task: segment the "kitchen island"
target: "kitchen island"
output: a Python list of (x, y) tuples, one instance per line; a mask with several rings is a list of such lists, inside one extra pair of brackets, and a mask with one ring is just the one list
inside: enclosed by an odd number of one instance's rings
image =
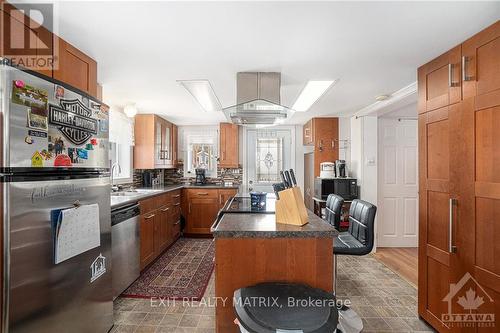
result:
[(333, 291), (334, 274), (333, 239), (338, 233), (336, 229), (308, 210), (309, 222), (302, 226), (275, 223), (275, 214), (242, 213), (224, 214), (220, 220), (212, 227), (212, 232), (215, 239), (215, 293), (218, 300), (216, 311), (216, 328), (218, 333), (238, 332), (237, 326), (233, 322), (236, 317), (233, 307), (233, 293), (237, 289), (263, 282), (284, 282), (301, 283), (328, 291)]

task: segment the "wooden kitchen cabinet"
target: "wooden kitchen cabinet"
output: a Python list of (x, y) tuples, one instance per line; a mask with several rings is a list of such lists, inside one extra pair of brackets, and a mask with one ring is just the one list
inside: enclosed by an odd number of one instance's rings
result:
[[(500, 247), (491, 245), (500, 243), (500, 234), (494, 231), (500, 229), (500, 188), (498, 148), (500, 120), (500, 21), (497, 22), (436, 59), (418, 69), (419, 97), (418, 101), (419, 125), (419, 262), (418, 314), (440, 332), (455, 332), (456, 328), (448, 328), (445, 315), (451, 311), (453, 316), (471, 313), (456, 302), (461, 297), (465, 297), (468, 290), (474, 290), (476, 299), (482, 298), (483, 302), (474, 312), (481, 314), (494, 314), (497, 326), (500, 312), (500, 267), (497, 263), (500, 256)], [(470, 327), (476, 332), (494, 332), (495, 328), (486, 326)], [(450, 292), (450, 286), (461, 286), (458, 290)], [(451, 63), (451, 76), (446, 75)], [(442, 300), (451, 295), (448, 303)]]
[(177, 127), (173, 124), (159, 116), (152, 114), (140, 114), (135, 116), (134, 134), (135, 138), (134, 155), (134, 169), (141, 169), (172, 168), (177, 164), (173, 161), (177, 158), (177, 149), (173, 148), (177, 146)]
[(338, 118), (330, 117), (325, 117), (321, 118), (313, 118), (306, 123), (303, 127), (303, 144), (305, 145), (314, 146), (314, 177), (318, 177), (320, 173), (320, 164), (323, 162), (334, 162), (338, 159), (339, 153), (339, 125)]
[(184, 200), (183, 207), (183, 215), (186, 220), (185, 232), (188, 234), (206, 236), (211, 234), (210, 229), (215, 221), (223, 199), (229, 194), (228, 189), (213, 189), (195, 188), (193, 189), (183, 189), (183, 196)]
[(234, 124), (226, 123), (220, 123), (219, 134), (219, 166), (226, 168), (239, 168), (239, 126)]
[(155, 245), (155, 228), (156, 212), (149, 212), (151, 213), (142, 214), (140, 217), (140, 266), (141, 270), (154, 260), (156, 256)]
[(139, 201), (141, 214), (140, 217), (140, 266), (142, 270), (164, 252), (180, 235), (180, 195), (181, 191), (177, 190)]
[(58, 68), (54, 69), (53, 73), (53, 77), (83, 91), (92, 96), (97, 97), (97, 65), (96, 61), (81, 51), (58, 36), (54, 35), (54, 43), (56, 46), (54, 55), (58, 58)]
[(232, 197), (234, 197), (237, 193), (238, 192), (237, 189), (219, 189), (219, 209), (223, 208), (223, 207), (227, 201), (228, 200)]
[[(3, 36), (0, 48), (2, 52), (0, 56), (4, 56), (8, 58), (20, 59), (26, 59), (27, 51), (35, 54), (29, 54), (29, 57), (35, 57), (43, 59), (41, 68), (37, 68), (36, 64), (27, 64), (26, 68), (50, 77), (52, 77), (52, 69), (50, 65), (54, 50), (53, 45), (52, 33), (44, 27), (39, 25), (26, 16), (12, 5), (7, 3), (0, 4), (0, 22), (9, 22), (9, 24), (4, 24), (5, 31), (2, 31)], [(37, 44), (34, 47), (30, 44), (34, 42)], [(29, 40), (25, 37), (29, 35)], [(25, 45), (24, 49), (21, 45)], [(11, 46), (13, 49), (9, 50)], [(37, 27), (36, 29), (31, 27)]]
[(419, 113), (427, 112), (433, 110), (459, 102), (462, 94), (461, 89), (461, 46), (457, 46), (444, 54), (418, 69), (418, 80), (419, 102), (420, 106)]

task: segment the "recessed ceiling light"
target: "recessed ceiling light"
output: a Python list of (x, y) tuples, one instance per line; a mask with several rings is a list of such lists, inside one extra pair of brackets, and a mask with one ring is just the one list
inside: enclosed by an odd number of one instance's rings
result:
[(301, 112), (307, 111), (312, 105), (320, 99), (337, 80), (309, 80), (306, 85), (295, 102), (292, 108), (293, 110)]
[(204, 110), (209, 111), (217, 111), (222, 109), (221, 105), (209, 81), (207, 80), (178, 80), (177, 82), (183, 86), (197, 101)]

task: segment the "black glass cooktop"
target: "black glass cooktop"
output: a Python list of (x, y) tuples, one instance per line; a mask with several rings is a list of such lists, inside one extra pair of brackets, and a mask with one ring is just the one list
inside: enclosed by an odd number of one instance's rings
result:
[(260, 209), (256, 209), (251, 207), (251, 197), (235, 197), (228, 201), (221, 211), (223, 213), (254, 213), (275, 214), (275, 197), (269, 195), (266, 199), (266, 206)]

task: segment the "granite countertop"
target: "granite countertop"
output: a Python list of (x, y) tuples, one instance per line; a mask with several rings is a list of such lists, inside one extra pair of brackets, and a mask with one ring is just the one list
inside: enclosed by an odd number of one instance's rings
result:
[[(159, 185), (147, 188), (138, 188), (132, 191), (114, 192), (116, 193), (111, 195), (111, 208), (113, 209), (138, 202), (138, 201), (176, 190), (186, 188), (196, 188), (219, 189), (227, 188), (230, 189), (238, 189), (239, 185), (224, 186), (223, 184), (191, 185), (192, 184), (178, 184), (174, 185)], [(123, 193), (127, 195), (116, 194), (117, 193)]]
[(309, 223), (302, 226), (275, 223), (275, 214), (262, 214), (254, 213), (242, 214), (226, 213), (217, 224), (214, 225), (211, 230), (215, 238), (333, 238), (338, 235), (338, 231), (332, 226), (308, 210)]

